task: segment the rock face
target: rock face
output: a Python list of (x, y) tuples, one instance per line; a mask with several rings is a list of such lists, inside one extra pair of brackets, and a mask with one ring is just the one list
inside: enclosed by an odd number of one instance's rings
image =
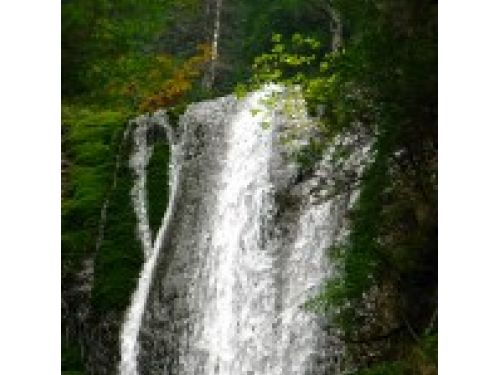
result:
[[(288, 96), (280, 87), (270, 86), (241, 100), (231, 96), (191, 105), (180, 119), (178, 141), (182, 150), (177, 161), (179, 170), (176, 198), (170, 203), (172, 210), (155, 265), (138, 337), (137, 369), (122, 370), (121, 374), (184, 374), (261, 375), (342, 373), (343, 367), (343, 348), (338, 330), (327, 325), (327, 319), (303, 308), (303, 304), (317, 292), (325, 278), (337, 272), (325, 256), (328, 248), (346, 234), (345, 211), (354, 198), (349, 190), (334, 195), (320, 189), (329, 181), (334, 181), (338, 167), (331, 159), (333, 147), (305, 178), (291, 157), (305, 145), (314, 128), (306, 113), (303, 100), (298, 95)], [(278, 105), (272, 109), (261, 103), (270, 98), (278, 99)], [(285, 111), (291, 104), (294, 109), (293, 115)], [(351, 166), (353, 173), (360, 173), (359, 168)], [(359, 160), (361, 153), (350, 162)]]

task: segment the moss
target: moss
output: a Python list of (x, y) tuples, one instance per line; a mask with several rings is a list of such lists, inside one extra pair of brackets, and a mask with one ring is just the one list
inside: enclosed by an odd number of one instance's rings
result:
[(120, 156), (122, 161), (117, 174), (117, 185), (110, 196), (107, 219), (104, 230), (104, 235), (101, 247), (95, 258), (95, 278), (92, 293), (92, 306), (99, 313), (114, 311), (122, 312), (128, 306), (131, 295), (136, 286), (136, 282), (143, 262), (143, 254), (136, 232), (136, 220), (131, 201), (130, 193), (133, 179), (127, 162), (131, 146), (130, 139), (123, 149)]
[[(144, 260), (140, 241), (137, 236), (136, 219), (133, 209), (130, 193), (133, 182), (133, 177), (127, 161), (132, 147), (132, 142), (130, 138), (121, 151), (120, 157), (121, 161), (117, 174), (117, 185), (110, 196), (107, 219), (104, 230), (104, 235), (101, 247), (95, 259), (95, 279), (92, 294), (92, 306), (98, 313), (105, 313), (109, 311), (123, 312), (129, 304), (131, 296), (136, 286), (138, 277)], [(155, 145), (148, 169), (147, 177), (149, 212), (150, 223), (153, 234), (157, 231), (161, 223), (168, 199), (168, 176), (169, 148), (166, 141), (158, 141)]]
[(385, 362), (378, 364), (366, 369), (364, 369), (356, 373), (356, 375), (400, 375), (409, 374), (409, 369), (406, 363), (395, 361), (393, 362)]
[(63, 182), (62, 209), (62, 236), (61, 240), (63, 268), (63, 273), (73, 272), (78, 269), (80, 263), (84, 256), (94, 251), (96, 238), (100, 217), (100, 211), (111, 184), (114, 166), (114, 158), (118, 144), (126, 122), (126, 116), (123, 112), (85, 108), (78, 106), (63, 105), (62, 112), (62, 157), (66, 164), (65, 175)]
[(73, 342), (68, 342), (63, 339), (61, 349), (61, 370), (63, 375), (81, 375), (85, 374), (83, 362), (81, 357), (79, 348), (77, 344)]
[(169, 145), (164, 141), (159, 141), (154, 146), (153, 153), (148, 165), (147, 176), (148, 200), (149, 221), (153, 237), (155, 236), (161, 224), (168, 202), (168, 169), (170, 154)]

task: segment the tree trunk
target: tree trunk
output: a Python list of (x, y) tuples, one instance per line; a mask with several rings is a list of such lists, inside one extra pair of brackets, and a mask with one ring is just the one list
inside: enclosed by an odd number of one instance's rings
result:
[(222, 0), (215, 0), (215, 13), (214, 17), (213, 30), (211, 42), (211, 59), (208, 71), (206, 75), (204, 81), (204, 87), (209, 90), (213, 87), (215, 79), (215, 75), (216, 65), (218, 61), (218, 47), (220, 35), (220, 16), (222, 5)]
[(331, 47), (332, 52), (337, 51), (341, 47), (343, 40), (342, 27), (342, 23), (340, 15), (333, 7), (329, 7), (330, 23), (330, 31), (332, 36)]

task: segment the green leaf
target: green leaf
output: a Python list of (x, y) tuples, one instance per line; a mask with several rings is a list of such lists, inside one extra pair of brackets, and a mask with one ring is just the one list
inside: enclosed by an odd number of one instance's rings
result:
[(254, 117), (259, 113), (263, 111), (260, 109), (251, 109), (250, 111), (253, 117)]

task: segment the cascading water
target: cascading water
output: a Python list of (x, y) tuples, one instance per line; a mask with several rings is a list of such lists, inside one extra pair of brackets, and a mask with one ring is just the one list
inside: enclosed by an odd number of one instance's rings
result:
[[(303, 99), (292, 99), (293, 114), (262, 103), (273, 95), (283, 95), (283, 88), (269, 85), (239, 101), (232, 96), (191, 105), (180, 120), (181, 142), (176, 146), (171, 142), (173, 150), (170, 203), (151, 252), (147, 257), (122, 330), (120, 374), (225, 375), (273, 375), (340, 374), (340, 361), (343, 351), (338, 332), (327, 324), (327, 319), (302, 307), (317, 292), (323, 281), (335, 271), (326, 258), (326, 251), (345, 230), (345, 211), (350, 199), (349, 195), (315, 197), (311, 192), (322, 188), (325, 179), (333, 179), (332, 164), (327, 158), (318, 164), (313, 174), (301, 181), (298, 166), (292, 162), (290, 150), (307, 142), (309, 122)], [(137, 142), (136, 157), (141, 154), (135, 199), (139, 228), (148, 228), (141, 216), (147, 206), (144, 194), (137, 194), (144, 186), (140, 179), (147, 161), (147, 144), (146, 140)], [(306, 129), (296, 142), (282, 143), (282, 139), (289, 128)]]

